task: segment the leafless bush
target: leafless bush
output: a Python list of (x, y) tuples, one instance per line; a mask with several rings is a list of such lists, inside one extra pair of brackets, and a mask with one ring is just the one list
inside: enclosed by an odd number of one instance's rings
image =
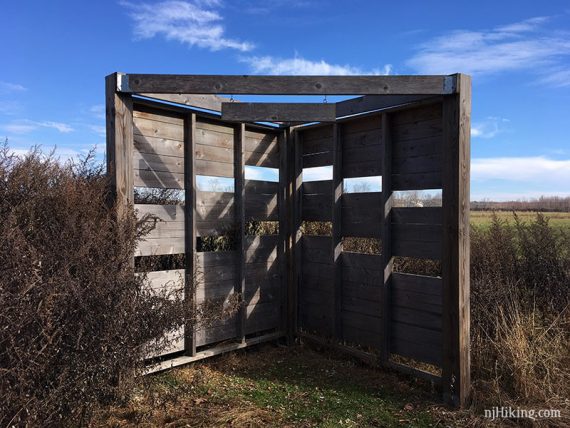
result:
[(63, 165), (50, 155), (46, 156), (37, 149), (22, 157), (11, 156), (8, 147), (0, 147), (0, 308), (0, 426), (52, 426), (86, 421), (93, 407), (119, 398), (143, 367), (142, 356), (168, 345), (162, 338), (165, 333), (184, 323), (214, 312), (206, 307), (194, 312), (184, 300), (172, 298), (167, 292), (153, 293), (145, 284), (144, 275), (135, 276), (132, 261), (133, 252), (142, 232), (131, 209), (125, 217), (117, 218), (115, 208), (108, 205), (108, 184), (101, 167), (93, 164), (89, 156), (82, 162), (74, 162)]
[(472, 228), (471, 296), (473, 375), (475, 382), (475, 404), (479, 407), (515, 404), (540, 404), (545, 407), (561, 408), (568, 406), (570, 375), (570, 318), (569, 314), (570, 294), (570, 258), (568, 250), (568, 235), (550, 226), (543, 216), (539, 215), (531, 224), (523, 224), (514, 216), (512, 225), (500, 220), (494, 215), (490, 229)]

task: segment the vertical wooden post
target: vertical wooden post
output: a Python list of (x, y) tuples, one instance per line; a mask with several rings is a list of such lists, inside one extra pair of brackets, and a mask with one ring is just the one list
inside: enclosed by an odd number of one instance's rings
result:
[(241, 294), (242, 302), (237, 318), (238, 341), (245, 342), (245, 328), (247, 313), (247, 304), (245, 300), (245, 264), (246, 254), (245, 225), (245, 178), (244, 155), (245, 127), (245, 123), (240, 123), (235, 130), (234, 149), (235, 193), (234, 193), (237, 242), (237, 255), (238, 259), (235, 292)]
[(470, 195), (469, 186), (470, 164), (470, 125), (471, 103), (471, 80), (468, 75), (456, 74), (457, 94), (444, 96), (443, 105), (443, 191), (442, 195), (443, 205), (443, 254), (442, 261), (443, 305), (443, 371), (442, 376), (444, 400), (451, 405), (460, 407), (465, 405), (469, 397), (470, 385), (470, 356), (469, 352), (470, 336), (469, 332), (470, 324), (469, 299), (470, 279), (470, 250), (469, 229)]
[(298, 330), (298, 290), (301, 272), (301, 224), (302, 220), (301, 213), (302, 171), (302, 156), (300, 136), (296, 129), (288, 134), (287, 142), (288, 144), (289, 198), (288, 204), (289, 210), (289, 262), (288, 309), (289, 328), (287, 334), (287, 340), (289, 344), (293, 343)]
[(343, 184), (342, 161), (342, 155), (341, 126), (334, 122), (333, 127), (333, 183), (332, 220), (332, 250), (334, 269), (334, 336), (338, 341), (343, 341), (342, 322), (342, 260), (341, 260), (343, 248), (342, 237), (342, 204)]
[(279, 183), (277, 199), (278, 207), (279, 229), (278, 258), (279, 262), (280, 280), (281, 314), (280, 331), (285, 334), (288, 329), (288, 308), (287, 304), (288, 298), (287, 288), (288, 284), (288, 277), (287, 266), (289, 254), (288, 245), (288, 227), (287, 223), (288, 213), (288, 195), (287, 146), (287, 140), (288, 130), (283, 130), (278, 134), (279, 156)]
[(382, 164), (382, 181), (381, 202), (382, 254), (383, 280), (381, 292), (382, 311), (381, 316), (382, 321), (380, 358), (382, 364), (388, 364), (390, 353), (391, 331), (391, 287), (393, 266), (392, 243), (391, 233), (392, 227), (392, 208), (393, 202), (392, 179), (392, 142), (390, 117), (388, 113), (381, 114), (382, 130), (382, 145), (383, 149)]
[[(185, 299), (191, 310), (191, 319), (195, 319), (196, 303), (196, 285), (197, 273), (195, 264), (196, 258), (196, 192), (197, 188), (196, 184), (195, 163), (195, 140), (196, 116), (193, 112), (185, 116), (184, 123), (184, 161), (185, 205), (184, 204), (185, 215)], [(196, 356), (196, 330), (194, 322), (185, 322), (185, 355)]]
[(120, 217), (127, 214), (129, 205), (134, 203), (133, 149), (133, 105), (131, 95), (117, 92), (118, 73), (114, 73), (106, 77), (105, 84), (106, 106), (106, 153), (107, 173), (110, 177), (113, 199)]

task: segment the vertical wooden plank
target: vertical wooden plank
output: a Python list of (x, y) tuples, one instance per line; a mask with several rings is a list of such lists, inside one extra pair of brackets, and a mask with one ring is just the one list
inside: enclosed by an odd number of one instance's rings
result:
[[(245, 295), (245, 255), (246, 251), (245, 242), (245, 178), (244, 155), (245, 131), (245, 124), (241, 123), (236, 127), (234, 143), (235, 154), (234, 156), (235, 192), (234, 196), (235, 204), (235, 217), (237, 229), (238, 253), (237, 278), (235, 291), (241, 294), (243, 300)], [(237, 317), (237, 322), (238, 340), (245, 344), (245, 327), (247, 312), (247, 307), (243, 301)]]
[(381, 348), (380, 353), (381, 363), (388, 364), (390, 353), (390, 342), (391, 296), (390, 292), (392, 277), (393, 266), (392, 245), (392, 207), (393, 203), (392, 180), (392, 145), (390, 116), (387, 112), (381, 115), (382, 125), (383, 154), (382, 159), (382, 177), (381, 208), (382, 248), (383, 281), (381, 292), (382, 311), (381, 314), (382, 325), (381, 334)]
[(288, 247), (288, 232), (287, 217), (288, 219), (287, 204), (288, 201), (287, 192), (288, 173), (287, 168), (287, 142), (288, 130), (284, 130), (278, 135), (279, 153), (279, 183), (277, 203), (278, 203), (279, 233), (278, 255), (280, 275), (281, 317), (281, 332), (287, 332), (288, 313), (287, 306), (288, 297), (287, 290), (288, 281), (287, 266), (287, 259), (289, 254)]
[(443, 292), (443, 364), (442, 379), (444, 399), (447, 403), (459, 407), (464, 406), (468, 400), (470, 388), (470, 359), (469, 348), (470, 336), (469, 332), (470, 322), (469, 301), (470, 275), (469, 271), (470, 257), (469, 221), (470, 199), (469, 179), (470, 171), (470, 125), (471, 103), (471, 80), (469, 76), (458, 74), (456, 79), (457, 85), (457, 94), (445, 96), (443, 103), (443, 154), (444, 158), (442, 195), (443, 201), (443, 247), (442, 270)]
[(342, 270), (341, 257), (343, 249), (342, 246), (342, 218), (341, 220), (342, 208), (343, 179), (342, 172), (342, 146), (340, 125), (336, 123), (332, 125), (333, 127), (333, 186), (332, 217), (332, 249), (334, 269), (334, 333), (336, 340), (343, 341), (342, 326)]
[(302, 247), (301, 242), (302, 235), (301, 230), (302, 216), (301, 218), (302, 162), (301, 137), (298, 131), (294, 130), (288, 134), (288, 143), (289, 147), (288, 154), (289, 182), (289, 246), (290, 252), (289, 263), (288, 310), (289, 327), (287, 334), (287, 340), (289, 344), (293, 343), (298, 330), (298, 287), (300, 286), (301, 276)]
[[(196, 259), (196, 192), (197, 188), (196, 184), (195, 165), (195, 141), (196, 115), (191, 113), (184, 118), (184, 169), (185, 191), (185, 262), (186, 266), (185, 283), (185, 298), (193, 314), (196, 309), (195, 288), (196, 285), (195, 280), (197, 276), (195, 263)], [(187, 322), (185, 325), (185, 354), (191, 356), (196, 356), (196, 329), (193, 322)]]
[(106, 106), (106, 155), (107, 173), (110, 177), (113, 200), (117, 207), (118, 215), (122, 216), (127, 214), (129, 205), (134, 204), (133, 171), (133, 105), (131, 95), (117, 92), (117, 85), (118, 73), (114, 73), (106, 77), (105, 84)]

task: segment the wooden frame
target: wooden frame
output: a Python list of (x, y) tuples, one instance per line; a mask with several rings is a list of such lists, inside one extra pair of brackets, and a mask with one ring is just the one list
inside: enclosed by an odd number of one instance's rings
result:
[[(252, 306), (245, 302), (237, 317), (214, 334), (215, 340), (204, 340), (204, 333), (186, 327), (183, 354), (149, 369), (155, 371), (269, 340), (284, 338), (291, 344), (299, 337), (324, 342), (384, 366), (440, 382), (446, 403), (464, 407), (470, 392), (469, 329), (469, 187), (471, 82), (469, 76), (219, 76), (116, 74), (106, 77), (107, 131), (107, 162), (117, 209), (122, 216), (135, 201), (133, 190), (144, 174), (154, 184), (184, 189), (187, 208), (166, 207), (171, 222), (157, 234), (184, 233), (173, 238), (183, 245), (157, 239), (157, 249), (186, 252), (186, 297), (193, 305), (199, 297), (189, 277), (200, 264), (220, 277), (220, 287), (231, 286), (231, 291), (261, 302), (277, 282), (279, 313), (272, 325), (266, 321), (276, 306)], [(364, 95), (334, 104), (304, 105), (287, 104), (231, 103), (217, 94)], [(238, 252), (210, 257), (210, 263), (196, 251), (197, 238), (220, 228), (209, 217), (237, 224)], [(442, 188), (442, 208), (419, 210), (394, 207), (394, 191)], [(394, 272), (394, 258), (402, 255), (442, 259), (441, 279)], [(218, 193), (214, 202), (197, 203), (202, 196), (196, 185), (196, 176), (206, 173), (235, 179), (235, 194)], [(384, 248), (381, 256), (344, 253), (344, 236), (380, 237)], [(279, 236), (254, 239), (245, 235), (245, 221), (252, 214), (279, 221)], [(382, 193), (344, 194), (343, 179), (382, 174)], [(325, 290), (330, 271), (331, 307), (318, 313), (316, 305), (303, 306), (309, 282)], [(279, 183), (253, 183), (245, 178), (245, 165), (279, 167)], [(307, 212), (311, 220), (332, 221), (332, 237), (304, 237), (301, 231)], [(303, 167), (332, 165), (333, 177), (329, 182), (303, 183)], [(441, 367), (440, 377), (393, 361), (391, 355), (410, 357)], [(323, 325), (329, 317), (332, 324), (328, 332), (307, 329), (306, 308), (316, 311), (312, 316)], [(266, 256), (271, 261), (260, 277), (257, 291), (252, 296), (250, 274)], [(248, 123), (262, 120), (292, 122), (321, 122), (316, 124), (296, 126), (281, 123), (270, 126)], [(349, 347), (349, 342), (379, 349), (377, 356)], [(235, 342), (206, 349), (203, 343), (221, 343), (229, 338)], [(322, 268), (305, 271), (305, 265), (318, 261)], [(315, 272), (324, 277), (315, 283)], [(363, 329), (370, 334), (354, 335)], [(235, 274), (227, 265), (236, 266)]]

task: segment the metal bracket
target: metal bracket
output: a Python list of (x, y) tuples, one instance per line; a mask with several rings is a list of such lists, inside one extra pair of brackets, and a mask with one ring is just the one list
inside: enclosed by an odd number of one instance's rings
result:
[(117, 91), (120, 92), (131, 93), (133, 92), (129, 86), (129, 77), (127, 74), (121, 73), (117, 73)]
[(446, 94), (452, 94), (456, 92), (456, 82), (457, 80), (456, 75), (449, 75), (444, 77), (443, 92)]

